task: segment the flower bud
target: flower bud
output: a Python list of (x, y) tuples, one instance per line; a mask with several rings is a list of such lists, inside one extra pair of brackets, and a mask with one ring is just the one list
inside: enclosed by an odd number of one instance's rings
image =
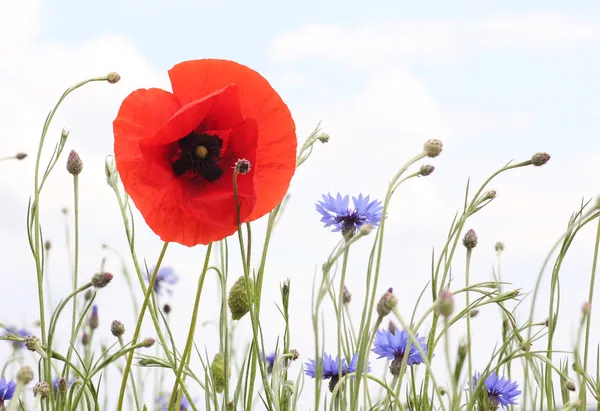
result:
[(73, 149), (68, 156), (66, 168), (69, 173), (75, 176), (80, 174), (83, 168), (83, 163), (78, 154)]
[(250, 171), (251, 167), (249, 160), (245, 159), (239, 159), (235, 164), (235, 170), (240, 174), (246, 174)]
[(448, 289), (444, 289), (439, 296), (439, 301), (437, 306), (439, 314), (445, 317), (449, 317), (452, 313), (454, 309), (453, 295)]
[(104, 287), (112, 280), (113, 276), (112, 274), (105, 272), (103, 273), (98, 273), (93, 276), (91, 281), (93, 286), (97, 288), (102, 288)]
[(233, 320), (239, 320), (250, 310), (254, 296), (254, 287), (253, 280), (249, 277), (247, 283), (248, 287), (246, 287), (246, 283), (245, 276), (240, 276), (230, 289), (228, 303)]
[(344, 304), (348, 304), (351, 302), (352, 296), (352, 295), (346, 286), (344, 285), (343, 295), (342, 299)]
[(387, 292), (383, 295), (378, 303), (377, 307), (377, 311), (378, 315), (382, 318), (389, 314), (397, 305), (397, 299), (393, 293), (393, 288), (389, 288)]
[(120, 337), (124, 334), (125, 330), (124, 324), (118, 320), (114, 320), (111, 324), (111, 333), (116, 337)]
[(168, 304), (164, 304), (163, 308), (163, 312), (168, 315), (172, 311), (172, 307)]
[(89, 320), (89, 325), (90, 329), (94, 330), (98, 328), (99, 325), (98, 308), (96, 304), (94, 304), (92, 308), (92, 312), (90, 317)]
[(388, 330), (390, 333), (395, 335), (395, 333), (397, 329), (396, 325), (391, 321), (390, 321), (388, 325)]
[(57, 383), (56, 386), (57, 391), (60, 392), (64, 393), (65, 392), (68, 390), (68, 385), (69, 385), (65, 379), (64, 378), (60, 378)]
[(485, 201), (493, 199), (497, 196), (497, 194), (496, 190), (488, 190), (482, 197), (482, 201)]
[(436, 157), (442, 152), (443, 146), (442, 142), (436, 139), (432, 139), (427, 141), (424, 145), (424, 151), (428, 157)]
[(84, 297), (85, 301), (90, 301), (92, 299), (93, 295), (93, 291), (90, 289), (89, 289), (85, 292)]
[(28, 366), (25, 366), (20, 368), (17, 374), (17, 382), (23, 385), (26, 385), (33, 380), (34, 376), (34, 372), (32, 368)]
[(478, 242), (478, 238), (474, 230), (470, 229), (471, 230), (468, 230), (463, 239), (463, 245), (468, 249), (472, 249), (476, 247)]
[(495, 245), (495, 251), (498, 253), (500, 253), (504, 251), (504, 244), (501, 242), (497, 242)]
[(581, 310), (583, 315), (587, 315), (590, 314), (591, 310), (591, 303), (586, 301), (582, 306)]
[(373, 225), (368, 223), (367, 224), (363, 224), (360, 228), (360, 234), (363, 235), (367, 235), (371, 233), (373, 229)]
[(294, 361), (298, 359), (300, 355), (298, 350), (294, 349), (292, 349), (288, 352), (293, 355), (292, 356), (291, 358), (293, 362)]
[(36, 384), (33, 388), (33, 392), (35, 397), (40, 396), (42, 400), (43, 399), (47, 398), (50, 394), (51, 390), (49, 384), (45, 381), (41, 381)]
[(432, 165), (422, 165), (420, 168), (419, 172), (419, 176), (427, 176), (431, 174), (435, 169), (436, 168)]
[(44, 248), (47, 252), (48, 251), (52, 248), (52, 244), (50, 240), (46, 240), (44, 243)]
[(548, 153), (543, 152), (539, 152), (535, 154), (534, 154), (531, 159), (533, 165), (538, 167), (542, 166), (548, 162), (551, 157)]
[(41, 348), (40, 340), (35, 336), (27, 336), (25, 337), (24, 338), (24, 344), (27, 349), (31, 351), (39, 351)]
[(217, 393), (223, 393), (226, 382), (224, 361), (224, 357), (222, 353), (217, 353), (215, 356), (211, 365), (211, 372), (214, 386)]
[(27, 156), (27, 154), (23, 152), (20, 152), (16, 154), (15, 158), (20, 161), (21, 160), (25, 159)]
[(90, 340), (90, 338), (88, 334), (84, 331), (81, 338), (81, 343), (83, 346), (87, 346), (89, 344)]
[(568, 388), (566, 389), (572, 392), (576, 391), (576, 386), (574, 382), (575, 381), (569, 380), (565, 383), (565, 387)]
[(322, 133), (318, 135), (317, 138), (321, 143), (325, 143), (329, 142), (330, 138), (330, 135), (326, 133)]
[(120, 79), (121, 78), (119, 74), (115, 72), (109, 72), (107, 76), (107, 80), (110, 84), (114, 84), (118, 82)]
[(154, 344), (156, 339), (148, 337), (142, 341), (142, 346), (146, 348), (152, 347)]
[(475, 318), (477, 315), (478, 317), (479, 311), (480, 313), (479, 309), (475, 308), (469, 311), (469, 315), (471, 318)]

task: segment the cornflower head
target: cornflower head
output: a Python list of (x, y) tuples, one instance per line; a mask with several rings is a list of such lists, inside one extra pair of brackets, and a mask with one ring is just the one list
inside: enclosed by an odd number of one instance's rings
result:
[[(179, 278), (175, 273), (172, 267), (165, 267), (159, 269), (153, 287), (154, 290), (157, 295), (162, 295), (163, 291), (170, 295), (172, 294), (172, 290), (166, 285), (174, 285), (178, 282)], [(155, 269), (154, 266), (145, 276), (148, 281), (151, 277)]]
[[(322, 365), (322, 378), (325, 380), (330, 379), (329, 388), (332, 393), (340, 378), (347, 374), (356, 372), (356, 369), (358, 361), (358, 353), (354, 354), (349, 364), (347, 364), (346, 359), (342, 359), (341, 367), (342, 373), (340, 376), (339, 371), (339, 359), (337, 355), (335, 359), (330, 355), (324, 352), (323, 359), (317, 359)], [(312, 378), (316, 378), (317, 372), (317, 360), (311, 359), (306, 363), (305, 374)], [(369, 363), (368, 371), (370, 372), (371, 368)]]
[[(377, 359), (385, 358), (392, 361), (390, 368), (391, 375), (398, 376), (400, 373), (403, 361), (406, 356), (406, 366), (421, 364), (424, 360), (419, 350), (415, 344), (411, 342), (407, 352), (407, 348), (410, 340), (408, 334), (405, 330), (396, 329), (392, 331), (381, 329), (376, 332), (373, 349), (371, 351), (378, 355)], [(425, 354), (427, 354), (427, 345), (425, 341), (425, 337), (419, 337), (417, 333), (415, 336), (417, 341)]]
[(0, 380), (0, 409), (5, 409), (4, 402), (11, 399), (13, 397), (16, 387), (16, 383), (12, 381), (8, 381), (3, 376)]
[(364, 224), (369, 224), (374, 227), (378, 225), (382, 218), (382, 213), (383, 207), (381, 201), (375, 200), (371, 201), (369, 196), (363, 197), (362, 193), (357, 197), (352, 197), (354, 207), (350, 209), (349, 198), (346, 194), (343, 198), (339, 192), (335, 198), (330, 194), (322, 195), (322, 200), (316, 203), (316, 209), (322, 215), (321, 222), (327, 227), (332, 227), (332, 232), (341, 232), (345, 238), (351, 238)]
[[(501, 406), (506, 409), (511, 405), (517, 405), (516, 398), (521, 392), (518, 388), (517, 382), (513, 382), (503, 377), (499, 377), (495, 371), (488, 375), (484, 382), (485, 390), (486, 388), (489, 407), (489, 411), (496, 411)], [(472, 377), (472, 389), (475, 389), (479, 379), (481, 378), (481, 374), (477, 372), (477, 375)]]
[(277, 357), (275, 352), (273, 352), (266, 355), (266, 356), (262, 353), (261, 352), (261, 357), (264, 362), (266, 363), (267, 371), (269, 374), (272, 373), (273, 368), (276, 357)]

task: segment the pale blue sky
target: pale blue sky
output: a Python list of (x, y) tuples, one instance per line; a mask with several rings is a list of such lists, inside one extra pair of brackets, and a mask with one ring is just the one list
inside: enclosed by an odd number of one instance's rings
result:
[[(265, 335), (274, 341), (283, 329), (273, 302), (281, 280), (292, 278), (293, 344), (306, 360), (314, 355), (312, 344), (303, 338), (310, 329), (310, 280), (339, 237), (322, 229), (314, 204), (322, 192), (363, 193), (382, 198), (392, 174), (431, 137), (445, 142), (442, 157), (429, 161), (437, 167), (432, 176), (410, 182), (400, 190), (391, 207), (380, 285), (381, 292), (393, 285), (404, 313), (413, 308), (416, 294), (428, 281), (432, 246), (439, 250), (454, 213), (462, 206), (464, 187), (469, 176), (476, 185), (509, 160), (525, 160), (538, 151), (548, 151), (553, 159), (542, 169), (524, 169), (503, 177), (489, 187), (498, 190), (498, 198), (467, 226), (476, 229), (481, 240), (473, 259), (473, 281), (490, 279), (496, 240), (507, 244), (502, 275), (516, 287), (531, 290), (541, 262), (583, 196), (586, 200), (599, 193), (600, 151), (600, 4), (592, 1), (503, 2), (500, 6), (473, 1), (433, 2), (255, 2), (203, 3), (196, 1), (115, 0), (98, 2), (40, 0), (2, 3), (0, 11), (0, 157), (25, 150), (33, 156), (44, 117), (62, 91), (77, 80), (115, 70), (123, 75), (118, 85), (96, 84), (77, 92), (58, 115), (51, 136), (57, 138), (63, 125), (72, 129), (67, 149), (77, 149), (85, 163), (82, 179), (82, 278), (96, 271), (103, 253), (99, 246), (106, 241), (126, 254), (126, 245), (114, 199), (104, 180), (104, 157), (112, 151), (112, 121), (124, 96), (138, 87), (169, 87), (166, 71), (181, 60), (209, 57), (227, 58), (247, 64), (267, 77), (292, 109), (301, 141), (320, 120), (332, 141), (316, 147), (313, 156), (292, 180), (290, 204), (273, 241), (264, 301)], [(32, 157), (21, 163), (0, 163), (0, 252), (4, 268), (0, 276), (0, 288), (17, 290), (0, 298), (0, 313), (16, 313), (1, 320), (31, 327), (36, 318), (34, 274), (24, 226), (27, 201), (32, 188)], [(50, 267), (55, 301), (67, 291), (69, 279), (61, 208), (72, 207), (71, 177), (60, 166), (46, 188), (42, 218), (47, 236), (55, 243)], [(580, 306), (586, 297), (594, 230), (589, 228), (576, 243), (564, 267), (563, 300), (558, 346), (569, 349)], [(171, 245), (164, 263), (174, 266), (182, 278), (174, 296), (175, 336), (185, 337), (202, 250)], [(128, 299), (118, 261), (110, 255), (106, 267), (116, 274), (113, 287), (98, 294), (101, 317), (99, 337), (109, 341), (108, 325), (113, 318), (122, 319), (130, 331), (133, 327), (129, 308), (114, 302)], [(482, 363), (499, 336), (500, 324), (496, 309), (488, 309), (479, 316), (476, 361)], [(347, 281), (357, 303), (351, 309), (358, 316), (368, 243), (356, 248)], [(138, 254), (153, 263), (162, 244), (138, 217)], [(213, 355), (216, 349), (215, 330), (208, 328), (196, 339)], [(206, 319), (216, 316), (215, 300), (208, 293), (202, 309)], [(464, 255), (462, 249), (453, 268), (457, 282), (463, 281)], [(454, 344), (465, 333), (461, 324), (453, 332)], [(538, 311), (539, 321), (546, 319), (543, 304)], [(600, 339), (600, 328), (592, 327), (596, 342)], [(260, 238), (263, 223), (258, 222), (255, 238)], [(242, 323), (243, 336), (248, 337), (247, 323)], [(305, 395), (309, 398), (313, 388), (309, 383)], [(9, 352), (0, 346), (0, 358)]]

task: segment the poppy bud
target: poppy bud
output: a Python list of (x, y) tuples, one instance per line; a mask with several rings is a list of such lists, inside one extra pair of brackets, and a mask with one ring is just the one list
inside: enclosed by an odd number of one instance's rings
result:
[(572, 392), (576, 391), (576, 386), (573, 380), (568, 380), (565, 385), (566, 389)]
[(115, 72), (109, 72), (107, 76), (107, 80), (110, 84), (114, 84), (118, 82), (120, 79), (121, 78), (119, 74)]
[(463, 245), (468, 249), (472, 249), (476, 247), (478, 242), (478, 238), (477, 235), (473, 229), (469, 229), (471, 230), (468, 230), (463, 239)]
[(111, 332), (115, 337), (119, 337), (123, 335), (125, 331), (125, 328), (123, 323), (117, 320), (114, 320), (111, 325)]
[(222, 353), (217, 353), (215, 356), (211, 365), (211, 372), (215, 389), (217, 393), (223, 393), (226, 382), (224, 363), (224, 357)]
[(250, 162), (246, 159), (239, 159), (235, 164), (235, 170), (240, 174), (246, 174), (250, 171), (251, 167), (251, 166)]
[(424, 145), (424, 151), (428, 157), (436, 157), (442, 152), (443, 146), (442, 142), (436, 139), (432, 139), (427, 141)]
[(23, 152), (20, 152), (16, 154), (15, 158), (18, 160), (22, 160), (26, 158), (27, 156), (27, 154)]
[(34, 373), (32, 368), (28, 366), (23, 366), (25, 367), (20, 368), (17, 374), (17, 380), (20, 384), (25, 385), (32, 381), (34, 377)]
[(435, 168), (433, 165), (423, 165), (420, 167), (419, 174), (421, 176), (426, 176), (431, 175)]
[(47, 398), (50, 394), (50, 388), (49, 384), (45, 381), (41, 381), (36, 384), (33, 389), (34, 396), (38, 396), (42, 399), (43, 399)]
[(248, 277), (248, 290), (246, 286), (245, 276), (241, 276), (232, 286), (229, 293), (228, 303), (233, 320), (240, 320), (250, 309), (254, 296), (254, 287), (252, 279)]
[(531, 159), (532, 164), (537, 167), (542, 166), (548, 162), (551, 157), (548, 153), (543, 152), (539, 152), (535, 154), (534, 154)]
[(72, 150), (68, 156), (66, 168), (69, 173), (75, 176), (80, 174), (83, 168), (83, 163), (78, 154), (73, 150)]
[(389, 288), (387, 292), (383, 295), (378, 303), (377, 307), (377, 311), (378, 315), (382, 318), (389, 314), (397, 305), (397, 299), (393, 293), (393, 288)]
[(93, 276), (91, 281), (93, 286), (97, 288), (102, 288), (104, 287), (112, 280), (113, 276), (112, 274), (106, 272), (104, 273), (98, 273)]

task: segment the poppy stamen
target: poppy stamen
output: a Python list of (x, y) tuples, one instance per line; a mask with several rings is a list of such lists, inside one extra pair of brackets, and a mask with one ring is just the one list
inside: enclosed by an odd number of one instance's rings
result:
[(176, 176), (186, 176), (194, 179), (200, 175), (210, 182), (214, 181), (221, 177), (224, 171), (217, 165), (221, 158), (222, 140), (217, 136), (193, 132), (188, 135), (177, 142), (177, 147), (171, 158), (172, 169)]

